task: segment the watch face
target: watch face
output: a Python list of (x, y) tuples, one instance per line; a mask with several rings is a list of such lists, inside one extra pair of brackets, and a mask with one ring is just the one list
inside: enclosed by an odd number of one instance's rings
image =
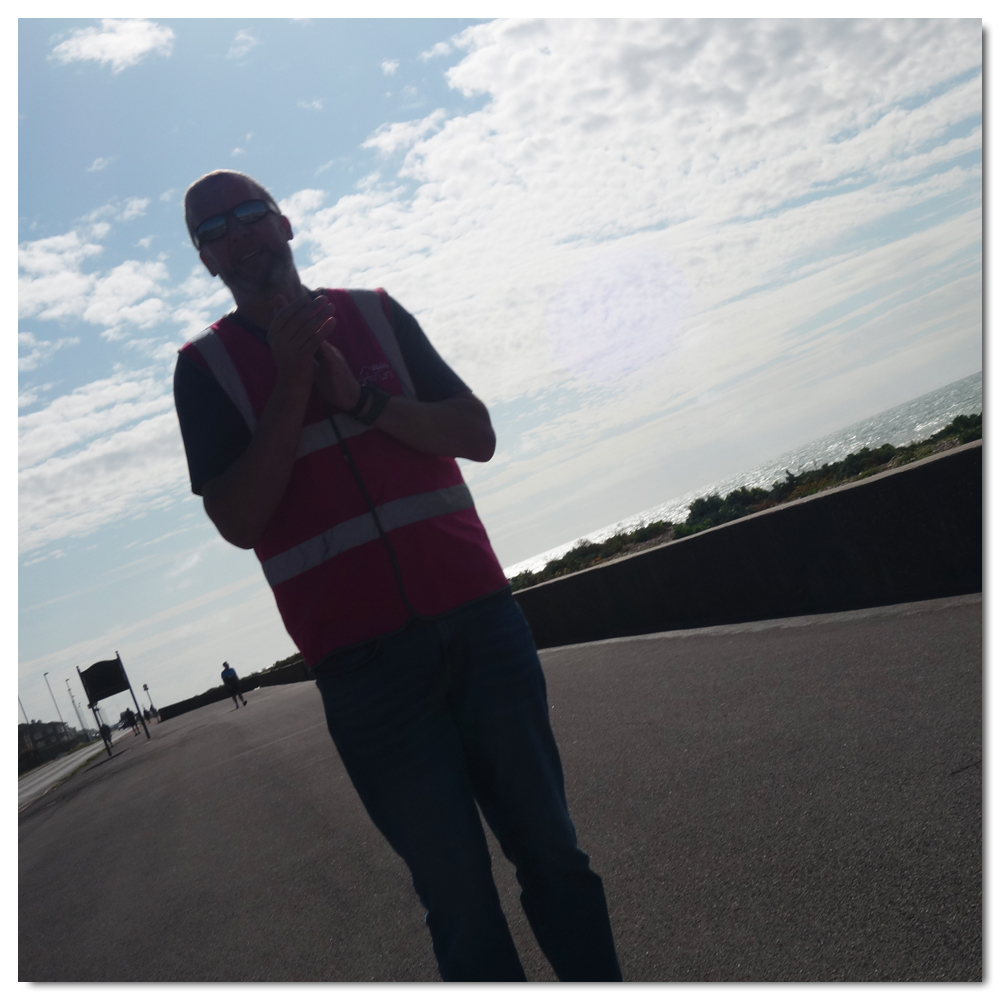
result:
[(356, 417), (366, 408), (370, 397), (370, 387), (364, 383), (359, 384), (359, 395), (358, 400), (354, 407), (349, 411), (347, 411), (349, 416)]
[(363, 414), (357, 417), (359, 421), (367, 426), (371, 426), (378, 418), (385, 406), (387, 401), (391, 398), (390, 394), (377, 387), (365, 385), (362, 388), (371, 403), (358, 410)]

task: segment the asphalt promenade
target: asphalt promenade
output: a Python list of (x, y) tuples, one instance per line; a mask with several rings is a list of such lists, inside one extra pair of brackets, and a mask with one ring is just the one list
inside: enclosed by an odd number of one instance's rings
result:
[[(41, 765), (18, 777), (18, 807), (19, 811), (77, 770), (84, 764), (101, 755), (107, 755), (107, 750), (102, 740), (98, 738), (72, 752)], [(111, 743), (116, 744), (128, 734), (120, 730), (112, 730)]]
[[(885, 608), (569, 646), (543, 652), (553, 724), (563, 757), (568, 793), (581, 844), (604, 879), (625, 979), (650, 982), (976, 981), (982, 978), (982, 602), (976, 595)], [(330, 741), (314, 685), (304, 683), (247, 692), (247, 709), (220, 702), (151, 727), (152, 739), (128, 737), (19, 813), (19, 980), (23, 981), (435, 981), (437, 976), (423, 914), (404, 867), (365, 816)], [(492, 841), (498, 887), (530, 981), (553, 979), (520, 911), (513, 872)]]

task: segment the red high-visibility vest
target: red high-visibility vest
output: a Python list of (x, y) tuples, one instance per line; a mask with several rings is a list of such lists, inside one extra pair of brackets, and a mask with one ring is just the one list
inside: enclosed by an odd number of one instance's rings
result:
[[(255, 550), (274, 595), (285, 626), (310, 666), (334, 651), (397, 630), (413, 616), (436, 616), (508, 586), (455, 459), (427, 455), (342, 413), (329, 418), (325, 402), (314, 389), (308, 402), (289, 485)], [(343, 354), (356, 378), (392, 394), (415, 397), (412, 381), (388, 318), (389, 305), (384, 291), (329, 289), (324, 291), (336, 311), (336, 327), (329, 339)], [(230, 319), (224, 317), (182, 348), (182, 352), (212, 374), (253, 431), (276, 382), (276, 370), (269, 347)], [(363, 492), (344, 452), (346, 447), (363, 484)], [(332, 420), (344, 443), (339, 444)]]

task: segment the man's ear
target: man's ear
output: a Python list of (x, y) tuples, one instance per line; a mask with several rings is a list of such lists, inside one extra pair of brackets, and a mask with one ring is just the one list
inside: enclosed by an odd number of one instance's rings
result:
[(210, 273), (212, 277), (217, 277), (219, 272), (210, 262), (206, 257), (205, 251), (203, 250), (199, 252), (199, 257), (203, 264)]

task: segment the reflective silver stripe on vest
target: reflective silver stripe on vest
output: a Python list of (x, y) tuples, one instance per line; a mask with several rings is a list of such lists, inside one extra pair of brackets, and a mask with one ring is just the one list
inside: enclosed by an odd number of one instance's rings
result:
[[(306, 455), (324, 448), (333, 446), (337, 444), (337, 439), (328, 419), (304, 425), (299, 435), (296, 454), (296, 458), (300, 458)], [(345, 414), (339, 414), (334, 416), (342, 438), (345, 439), (359, 435), (370, 429), (367, 426)]]
[(399, 380), (403, 390), (403, 394), (409, 397), (415, 397), (416, 393), (409, 373), (391, 325), (384, 312), (381, 300), (376, 291), (363, 289), (348, 289), (353, 301), (377, 340)]
[(242, 380), (227, 350), (218, 335), (210, 327), (191, 342), (205, 361), (216, 380), (232, 401), (249, 427), (252, 434), (255, 430), (258, 423)]
[[(331, 559), (347, 550), (377, 539), (380, 535), (370, 512), (340, 523), (325, 532), (261, 562), (268, 583), (272, 588)], [(383, 529), (387, 532), (430, 518), (463, 510), (474, 506), (470, 491), (463, 482), (449, 487), (388, 502), (376, 508)]]

